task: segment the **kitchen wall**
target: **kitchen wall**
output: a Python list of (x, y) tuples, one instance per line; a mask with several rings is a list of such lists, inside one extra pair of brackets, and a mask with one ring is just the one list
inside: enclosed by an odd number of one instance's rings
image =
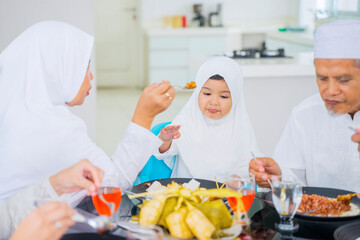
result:
[[(93, 35), (94, 33), (93, 0), (67, 0), (55, 1), (33, 0), (13, 0), (9, 1), (5, 0), (0, 0), (0, 52), (15, 38), (28, 27), (37, 22), (47, 20), (60, 20), (72, 24)], [(95, 141), (96, 139), (96, 87), (92, 87), (90, 96), (89, 96), (81, 107), (75, 107), (71, 109), (75, 114), (80, 116), (87, 124), (90, 137)], [(94, 79), (91, 85), (96, 86), (96, 80)], [(94, 73), (94, 64), (92, 64), (91, 68)]]
[(142, 4), (141, 10), (142, 18), (142, 23), (144, 27), (162, 27), (163, 23), (163, 17), (173, 15), (186, 15), (189, 21), (193, 16), (192, 5), (198, 3), (203, 4), (203, 14), (206, 18), (209, 13), (216, 10), (216, 4), (220, 2), (223, 6), (222, 17), (223, 15), (223, 23), (228, 26), (233, 25), (237, 26), (242, 25), (269, 24), (277, 24), (281, 23), (290, 24), (296, 23), (298, 14), (298, 10), (299, 0), (250, 0), (252, 1), (246, 0), (141, 0)]

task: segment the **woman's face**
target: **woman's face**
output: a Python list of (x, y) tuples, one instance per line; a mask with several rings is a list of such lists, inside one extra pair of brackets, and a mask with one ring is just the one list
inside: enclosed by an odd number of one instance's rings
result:
[(218, 80), (208, 79), (206, 83), (203, 86), (199, 94), (198, 100), (198, 104), (201, 111), (205, 116), (211, 119), (219, 119), (221, 118), (230, 112), (232, 104), (232, 100), (230, 91), (227, 84), (226, 84), (225, 80)]
[(69, 106), (71, 106), (82, 105), (86, 97), (90, 94), (91, 84), (90, 82), (93, 78), (93, 76), (90, 70), (90, 65), (89, 65), (83, 82), (81, 86), (79, 91), (75, 97), (71, 102), (69, 102), (65, 103)]

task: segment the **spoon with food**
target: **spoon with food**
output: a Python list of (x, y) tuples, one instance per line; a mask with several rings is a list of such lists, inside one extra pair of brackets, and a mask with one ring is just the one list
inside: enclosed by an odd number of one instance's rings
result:
[(349, 205), (351, 201), (352, 197), (353, 197), (359, 194), (360, 193), (352, 193), (354, 194), (338, 195), (336, 199), (338, 201), (339, 201), (343, 202), (345, 205)]

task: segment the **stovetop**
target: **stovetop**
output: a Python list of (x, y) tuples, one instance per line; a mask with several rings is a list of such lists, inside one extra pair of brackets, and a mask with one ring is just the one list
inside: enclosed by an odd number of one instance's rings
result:
[(250, 48), (247, 48), (239, 50), (234, 50), (233, 53), (232, 58), (289, 58), (285, 54), (284, 48), (281, 48), (273, 50), (265, 49)]
[(233, 53), (232, 58), (289, 58), (289, 57), (285, 55), (285, 49), (283, 48), (276, 49), (272, 50), (267, 48), (264, 41), (261, 48), (246, 48), (238, 50), (234, 50)]

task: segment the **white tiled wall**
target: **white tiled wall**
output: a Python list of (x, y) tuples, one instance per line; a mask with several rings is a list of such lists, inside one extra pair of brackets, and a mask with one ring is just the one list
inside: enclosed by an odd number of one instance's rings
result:
[[(46, 20), (55, 20), (67, 22), (93, 35), (94, 34), (93, 7), (93, 0), (63, 0), (59, 1), (27, 0), (12, 0), (10, 1), (0, 0), (0, 52), (16, 37), (28, 27), (35, 23)], [(73, 112), (81, 117), (87, 124), (89, 136), (94, 140), (96, 140), (96, 87), (92, 87), (90, 96), (86, 100), (83, 106), (71, 108)], [(90, 67), (95, 76), (96, 76), (93, 62)], [(91, 85), (96, 86), (96, 79), (94, 79)]]

